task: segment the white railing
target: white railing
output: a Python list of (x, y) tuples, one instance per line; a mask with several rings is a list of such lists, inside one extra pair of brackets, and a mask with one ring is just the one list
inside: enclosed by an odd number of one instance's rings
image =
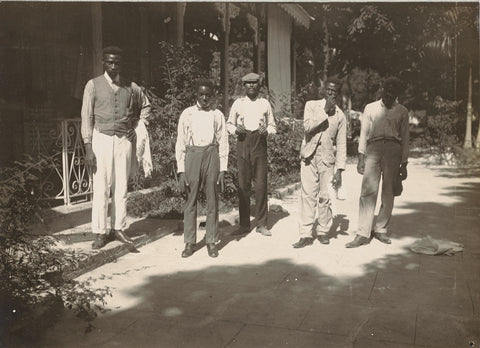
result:
[(64, 205), (69, 205), (75, 202), (84, 201), (91, 198), (92, 190), (92, 178), (85, 164), (85, 150), (80, 130), (80, 119), (64, 119), (60, 120), (54, 120), (50, 126), (43, 123), (41, 129), (36, 123), (32, 124), (36, 134), (35, 146), (37, 152), (48, 157), (52, 165), (52, 169), (44, 173), (42, 177), (42, 186), (43, 198), (49, 200), (63, 199)]

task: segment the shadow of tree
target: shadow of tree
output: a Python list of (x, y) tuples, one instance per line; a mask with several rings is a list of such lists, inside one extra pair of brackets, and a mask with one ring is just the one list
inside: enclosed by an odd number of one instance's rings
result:
[[(354, 250), (321, 246), (327, 256), (309, 259), (310, 263), (293, 251), (284, 258), (275, 257), (265, 262), (257, 262), (246, 254), (244, 264), (219, 266), (209, 265), (186, 271), (167, 271), (144, 279), (137, 285), (129, 288), (127, 296), (132, 302), (125, 310), (106, 313), (94, 321), (89, 334), (84, 332), (85, 323), (74, 319), (57, 319), (60, 324), (48, 332), (41, 344), (48, 346), (108, 346), (221, 347), (232, 346), (257, 347), (286, 345), (297, 346), (390, 346), (395, 343), (433, 347), (463, 346), (480, 338), (480, 278), (478, 271), (480, 264), (480, 254), (473, 252), (480, 248), (480, 237), (478, 233), (480, 182), (466, 182), (442, 188), (441, 194), (455, 199), (449, 203), (402, 201), (392, 219), (392, 245), (386, 246), (375, 240), (369, 245)], [(465, 251), (452, 257), (419, 255), (410, 252), (409, 242), (426, 235), (458, 241), (465, 244)], [(339, 215), (332, 226), (334, 238), (341, 238), (348, 228), (349, 220), (343, 215)], [(287, 216), (279, 213), (268, 217), (276, 224)], [(224, 236), (221, 242), (227, 245), (233, 238)], [(220, 257), (229, 260), (225, 251)]]

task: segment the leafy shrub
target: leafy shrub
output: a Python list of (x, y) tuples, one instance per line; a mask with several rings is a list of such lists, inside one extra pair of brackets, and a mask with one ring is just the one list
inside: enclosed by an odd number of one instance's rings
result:
[(269, 140), (268, 149), (269, 188), (270, 193), (276, 188), (291, 182), (299, 180), (300, 166), (300, 147), (303, 137), (303, 125), (302, 121), (295, 120), (288, 118), (282, 118), (277, 121), (277, 134), (272, 136)]
[(430, 148), (435, 154), (442, 154), (444, 155), (451, 152), (454, 146), (458, 144), (458, 138), (456, 134), (457, 123), (459, 122), (458, 113), (459, 102), (453, 101), (448, 101), (444, 100), (440, 97), (437, 96), (433, 104), (434, 115), (426, 116), (425, 132), (423, 140), (426, 147)]
[(48, 168), (51, 161), (42, 157), (37, 159), (29, 158), (22, 162), (10, 167), (0, 169), (0, 315), (3, 321), (1, 326), (4, 331), (10, 329), (30, 314), (34, 305), (43, 302), (47, 298), (52, 296), (60, 300), (64, 306), (88, 318), (96, 317), (96, 310), (101, 308), (100, 304), (105, 304), (105, 298), (109, 293), (108, 288), (100, 289), (91, 289), (88, 282), (80, 282), (66, 278), (65, 273), (77, 266), (80, 256), (73, 251), (60, 249), (52, 237), (31, 235), (26, 232), (26, 227), (37, 211), (41, 195), (40, 178), (42, 171)]
[[(150, 133), (152, 157), (154, 170), (152, 179), (147, 179), (137, 176), (136, 189), (157, 186), (156, 193), (131, 195), (127, 204), (128, 215), (141, 216), (148, 214), (179, 214), (183, 211), (184, 197), (179, 194), (176, 187), (176, 172), (175, 147), (178, 119), (182, 111), (196, 102), (196, 93), (194, 86), (196, 78), (209, 75), (202, 70), (196, 47), (192, 45), (177, 47), (161, 41), (152, 54), (159, 63), (153, 73), (156, 84), (146, 91), (152, 105), (152, 117), (148, 127)], [(293, 121), (294, 117), (289, 103), (281, 103), (285, 106), (278, 121), (278, 134), (269, 138), (269, 191), (292, 180), (298, 180), (299, 172), (299, 149), (303, 134), (301, 125)], [(225, 191), (219, 196), (228, 207), (237, 203), (238, 181), (236, 150), (236, 137), (229, 136), (230, 150), (228, 168), (225, 178)], [(247, 60), (238, 58), (235, 54), (230, 58), (236, 61), (235, 80), (230, 84), (234, 92), (239, 95), (243, 86), (238, 84), (243, 74), (249, 71)], [(260, 94), (266, 97), (273, 105), (277, 99), (273, 93), (262, 86)], [(306, 89), (296, 98), (304, 103)], [(200, 195), (200, 204), (205, 203), (205, 196)], [(221, 94), (217, 94), (216, 99), (221, 101)], [(241, 46), (242, 50), (251, 48)]]
[(185, 196), (176, 192), (176, 183), (171, 180), (167, 180), (161, 184), (153, 191), (147, 193), (135, 192), (129, 198), (127, 202), (127, 212), (129, 216), (141, 217), (147, 214), (151, 215), (160, 216), (166, 218), (179, 218), (182, 216), (183, 208), (185, 201)]

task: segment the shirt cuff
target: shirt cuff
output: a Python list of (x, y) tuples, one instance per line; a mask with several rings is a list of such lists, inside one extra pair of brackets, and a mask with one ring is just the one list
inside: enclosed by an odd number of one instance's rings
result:
[(267, 133), (270, 134), (276, 134), (276, 128), (271, 126), (268, 126), (267, 129)]
[(177, 173), (181, 173), (185, 172), (185, 168), (184, 163), (178, 163), (177, 161)]
[(92, 137), (86, 137), (88, 138), (83, 138), (84, 145), (85, 144), (92, 143)]
[(227, 171), (227, 161), (220, 161), (220, 171)]

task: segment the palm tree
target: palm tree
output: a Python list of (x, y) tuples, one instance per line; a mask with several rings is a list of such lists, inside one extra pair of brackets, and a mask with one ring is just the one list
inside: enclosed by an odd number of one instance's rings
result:
[[(468, 69), (468, 86), (465, 137), (463, 147), (467, 149), (472, 147), (472, 117), (473, 113), (472, 92), (472, 76), (473, 58), (474, 50), (471, 48), (478, 46), (478, 38), (475, 34), (478, 26), (478, 19), (475, 15), (474, 7), (455, 4), (455, 7), (446, 10), (444, 14), (442, 22), (444, 31), (440, 33), (440, 37), (427, 42), (426, 46), (439, 51), (448, 57), (454, 59), (455, 66), (454, 75), (454, 93), (455, 101), (457, 98), (457, 69), (464, 63)], [(480, 144), (480, 139), (477, 139), (476, 145)], [(459, 51), (463, 53), (459, 58)]]

